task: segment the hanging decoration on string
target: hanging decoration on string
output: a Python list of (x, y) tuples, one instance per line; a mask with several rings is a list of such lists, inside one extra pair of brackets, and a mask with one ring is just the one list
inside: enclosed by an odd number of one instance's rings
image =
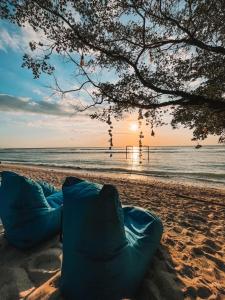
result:
[(203, 146), (199, 144), (199, 142), (196, 143), (198, 144), (194, 147), (197, 149), (201, 148)]
[[(208, 128), (207, 127), (203, 127), (201, 130), (201, 137), (200, 139), (203, 140), (207, 137), (208, 132)], [(196, 141), (197, 143), (198, 144), (194, 147), (197, 149), (201, 148), (202, 146), (199, 142), (199, 140), (198, 138), (192, 138), (192, 141)]]
[(80, 60), (80, 66), (83, 67), (84, 65), (84, 56), (83, 52), (82, 52)]
[(143, 118), (142, 109), (139, 109), (138, 115), (138, 119), (139, 135), (139, 164), (142, 164), (142, 159), (143, 153), (142, 154), (143, 150), (142, 152), (143, 148), (142, 150), (143, 143), (142, 145), (142, 140), (144, 137), (142, 129), (142, 122)]
[(157, 125), (156, 114), (155, 116), (155, 111), (151, 110), (153, 111), (147, 111), (144, 115), (146, 119), (146, 126), (149, 126), (150, 124), (151, 132), (150, 134), (153, 138), (155, 135), (154, 126), (155, 122)]
[(148, 59), (150, 65), (152, 62), (152, 57), (151, 52), (150, 50), (148, 54)]
[(153, 129), (152, 128), (151, 135), (152, 136), (154, 137), (155, 135), (155, 133)]
[(112, 153), (113, 141), (113, 131), (112, 133), (113, 127), (111, 119), (111, 106), (109, 109), (108, 119), (107, 117), (107, 122), (106, 122), (109, 126), (108, 132), (109, 136), (109, 140), (108, 141), (109, 143), (110, 157), (112, 157)]

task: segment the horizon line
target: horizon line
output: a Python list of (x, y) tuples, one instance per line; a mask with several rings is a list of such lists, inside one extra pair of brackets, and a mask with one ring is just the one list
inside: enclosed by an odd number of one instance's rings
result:
[[(1, 147), (0, 145), (0, 150), (15, 149), (61, 149), (80, 148), (109, 148), (109, 146), (70, 146), (62, 147), (64, 146), (48, 147)], [(142, 146), (143, 148), (148, 147), (154, 148), (159, 147), (195, 147), (195, 144), (191, 145), (161, 145), (157, 146), (145, 145)], [(221, 143), (216, 143), (218, 144), (212, 144), (202, 145), (203, 147), (214, 146), (225, 146), (225, 144)], [(120, 146), (112, 147), (112, 149), (121, 148), (126, 148), (126, 146), (132, 147), (139, 148), (139, 146), (131, 145), (127, 145), (125, 146)]]

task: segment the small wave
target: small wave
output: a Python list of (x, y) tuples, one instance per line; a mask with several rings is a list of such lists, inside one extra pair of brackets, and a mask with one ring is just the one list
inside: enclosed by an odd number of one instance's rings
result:
[[(126, 153), (130, 154), (139, 152), (139, 147), (130, 148), (126, 151), (126, 147), (114, 147), (111, 151), (106, 147), (70, 147), (68, 148), (4, 148), (0, 149), (0, 154), (6, 154), (7, 156), (12, 155), (22, 154), (27, 155), (27, 154), (32, 155), (40, 155), (44, 154), (51, 155), (69, 154), (73, 155), (78, 154), (107, 154), (111, 153), (116, 154), (126, 154)], [(174, 146), (160, 147), (153, 146), (149, 146), (149, 150), (145, 147), (141, 148), (143, 153), (156, 153), (163, 153), (164, 155), (169, 154), (179, 154), (181, 155), (187, 153), (187, 154), (200, 153), (207, 155), (207, 153), (217, 153), (219, 154), (224, 152), (224, 148), (223, 144), (218, 146), (205, 146), (199, 151), (197, 153), (193, 146), (178, 147)]]
[(186, 180), (194, 181), (198, 181), (208, 183), (225, 184), (225, 174), (204, 173), (202, 172), (180, 172), (172, 171), (146, 170), (142, 170), (123, 168), (114, 167), (110, 168), (106, 167), (95, 167), (75, 166), (70, 164), (48, 163), (39, 162), (11, 161), (5, 161), (5, 163), (14, 164), (12, 163), (23, 164), (34, 166), (53, 168), (63, 169), (67, 169), (79, 171), (95, 172), (104, 173), (115, 173), (131, 175), (137, 175), (149, 177), (163, 178), (172, 179), (176, 179), (181, 180), (182, 178)]

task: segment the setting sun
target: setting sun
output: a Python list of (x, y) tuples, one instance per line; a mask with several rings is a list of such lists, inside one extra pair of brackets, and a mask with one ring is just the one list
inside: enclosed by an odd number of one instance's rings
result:
[(129, 127), (130, 130), (133, 131), (137, 131), (138, 129), (138, 124), (136, 123), (131, 123)]

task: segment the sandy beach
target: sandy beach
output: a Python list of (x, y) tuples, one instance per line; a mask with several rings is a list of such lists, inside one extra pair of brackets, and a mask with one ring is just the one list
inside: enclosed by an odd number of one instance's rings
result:
[[(147, 181), (127, 178), (118, 178), (107, 175), (102, 176), (98, 175), (79, 174), (78, 172), (59, 170), (51, 168), (38, 168), (29, 166), (0, 164), (0, 171), (9, 170), (16, 172), (34, 179), (41, 179), (60, 187), (68, 174), (102, 183), (110, 183), (116, 185), (120, 193), (122, 204), (129, 204), (139, 206), (152, 211), (160, 216), (164, 225), (164, 232), (161, 244), (149, 268), (139, 292), (137, 300), (145, 300), (166, 299), (170, 300), (183, 299), (225, 299), (225, 190), (214, 189), (162, 181), (151, 179)], [(58, 289), (58, 284), (60, 276), (60, 268), (62, 256), (62, 247), (57, 236), (40, 246), (28, 251), (20, 251), (10, 246), (4, 238), (4, 229), (0, 225), (0, 300), (7, 300), (26, 299), (30, 300), (45, 299), (62, 299)]]

